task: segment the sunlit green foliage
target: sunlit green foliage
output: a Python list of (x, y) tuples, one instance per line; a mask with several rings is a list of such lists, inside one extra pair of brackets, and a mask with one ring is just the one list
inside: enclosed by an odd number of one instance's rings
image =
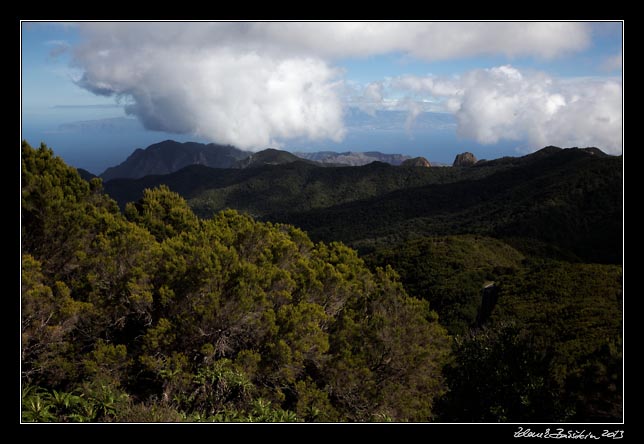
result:
[(339, 243), (313, 244), (303, 232), (291, 226), (259, 222), (228, 209), (207, 220), (198, 220), (181, 197), (164, 187), (149, 190), (121, 216), (115, 203), (100, 192), (100, 180), (88, 184), (43, 145), (36, 151), (23, 142), (23, 263), (22, 318), (23, 421), (375, 421), (383, 419), (425, 421), (434, 417), (434, 401), (446, 391), (441, 370), (450, 350), (447, 335), (427, 303), (408, 296), (391, 268), (369, 270), (355, 251)]

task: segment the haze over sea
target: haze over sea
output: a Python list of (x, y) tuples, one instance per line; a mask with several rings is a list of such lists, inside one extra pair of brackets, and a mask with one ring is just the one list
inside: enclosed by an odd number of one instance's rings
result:
[[(353, 151), (359, 152), (370, 151), (405, 154), (412, 156), (422, 156), (437, 164), (451, 164), (456, 154), (466, 151), (474, 152), (479, 159), (491, 159), (509, 155), (521, 155), (529, 151), (526, 144), (515, 141), (503, 141), (493, 145), (485, 145), (459, 137), (456, 133), (456, 125), (452, 115), (426, 112), (419, 115), (410, 129), (404, 129), (405, 111), (379, 111), (375, 117), (354, 109), (349, 111), (347, 133), (342, 141), (313, 141), (302, 138), (290, 139), (279, 148), (293, 152), (334, 151), (338, 152)], [(107, 168), (123, 161), (137, 148), (144, 148), (154, 143), (169, 139), (183, 142), (190, 141), (209, 143), (214, 141), (198, 136), (146, 130), (135, 118), (110, 117), (92, 120), (55, 124), (45, 122), (25, 123), (23, 127), (23, 136), (32, 146), (44, 141), (69, 164), (89, 171), (98, 175)]]

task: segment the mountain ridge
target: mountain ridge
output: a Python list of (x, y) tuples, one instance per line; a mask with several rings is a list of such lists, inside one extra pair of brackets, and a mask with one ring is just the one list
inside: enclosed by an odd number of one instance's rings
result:
[(471, 171), (489, 169), (492, 173), (454, 182), (428, 184), (411, 189), (397, 190), (367, 199), (301, 213), (290, 213), (283, 221), (305, 229), (314, 240), (325, 240), (330, 236), (363, 251), (369, 251), (373, 246), (396, 243), (403, 232), (408, 237), (411, 230), (418, 236), (478, 233), (502, 239), (530, 239), (530, 243), (515, 241), (524, 250), (555, 247), (566, 260), (605, 263), (620, 263), (622, 254), (621, 231), (622, 156), (598, 155), (598, 149), (567, 148), (555, 150), (543, 149), (529, 155), (497, 163), (487, 162), (470, 167), (453, 169)]
[(378, 161), (391, 164), (397, 166), (406, 160), (411, 159), (411, 156), (400, 154), (388, 154), (375, 151), (358, 152), (352, 151), (340, 152), (329, 151), (307, 152), (293, 152), (293, 154), (304, 159), (323, 163), (353, 166), (362, 166), (374, 161)]
[(308, 163), (312, 165), (325, 166), (324, 164), (304, 159), (297, 156), (290, 152), (273, 148), (267, 148), (267, 149), (250, 154), (249, 156), (236, 162), (233, 167), (236, 168), (256, 168), (267, 165), (278, 165), (296, 162)]
[(401, 154), (387, 154), (376, 151), (368, 151), (362, 152), (350, 151), (339, 153), (331, 151), (312, 152), (308, 153), (287, 151), (274, 148), (268, 148), (255, 152), (245, 151), (230, 145), (221, 145), (214, 143), (205, 144), (197, 142), (179, 142), (170, 139), (149, 145), (146, 149), (137, 148), (120, 164), (108, 168), (99, 175), (105, 182), (116, 179), (136, 179), (151, 175), (171, 174), (189, 165), (203, 165), (213, 168), (253, 168), (264, 165), (297, 162), (309, 163), (313, 165), (337, 167), (342, 166), (362, 166), (376, 161), (398, 166), (412, 157)]
[[(326, 410), (329, 420), (354, 422), (381, 419), (383, 392), (392, 393), (390, 412), (403, 412), (402, 420), (450, 422), (614, 422), (623, 421), (623, 156), (606, 156), (599, 149), (547, 147), (527, 156), (478, 162), (466, 168), (407, 168), (376, 161), (361, 167), (322, 168), (306, 162), (260, 163), (255, 167), (218, 169), (192, 164), (172, 174), (109, 181), (87, 180), (44, 145), (35, 150), (23, 141), (21, 186), (22, 306), (26, 321), (21, 352), (23, 357), (23, 421), (98, 421), (121, 422), (200, 419), (215, 406), (246, 415), (251, 396), (268, 393), (280, 413), (271, 420), (316, 420)], [(146, 190), (121, 212), (109, 196), (119, 183), (127, 193)], [(96, 416), (104, 396), (129, 400), (115, 403), (108, 416)], [(423, 401), (432, 396), (431, 411), (419, 416), (418, 402), (404, 404), (412, 395)], [(423, 377), (430, 369), (438, 379), (417, 381), (400, 372), (410, 368)], [(368, 394), (356, 404), (343, 405), (344, 397), (325, 394)], [(263, 401), (247, 420), (258, 420), (271, 404)], [(269, 149), (265, 161), (292, 159)], [(172, 407), (161, 401), (169, 386)], [(373, 386), (396, 375), (394, 385)], [(244, 385), (241, 397), (227, 389)], [(228, 421), (228, 416), (208, 417), (207, 421)], [(438, 344), (441, 349), (418, 348), (424, 344)], [(72, 398), (71, 408), (57, 401)], [(363, 405), (376, 405), (366, 416)], [(203, 220), (193, 210), (206, 209)]]
[(229, 168), (234, 166), (236, 162), (248, 157), (251, 153), (243, 151), (230, 145), (204, 144), (193, 142), (182, 143), (171, 140), (166, 140), (149, 146), (145, 149), (138, 148), (121, 164), (106, 169), (100, 176), (105, 181), (120, 178), (140, 178), (148, 175), (167, 174), (177, 171), (186, 166), (194, 164), (199, 164), (216, 168)]
[[(504, 237), (518, 236), (568, 246), (577, 252), (563, 256), (585, 255), (593, 248), (590, 243), (585, 248), (582, 243), (594, 238), (599, 257), (615, 261), (620, 254), (610, 246), (614, 236), (610, 233), (601, 234), (594, 227), (597, 222), (618, 231), (619, 214), (612, 211), (620, 200), (622, 156), (609, 156), (596, 149), (560, 149), (547, 147), (529, 155), (479, 162), (467, 168), (407, 168), (376, 161), (361, 167), (321, 167), (303, 162), (261, 165), (255, 168), (233, 169), (213, 169), (202, 166), (191, 166), (166, 176), (148, 176), (135, 180), (114, 180), (105, 184), (105, 189), (123, 208), (127, 202), (139, 200), (144, 190), (164, 184), (184, 196), (198, 216), (209, 217), (226, 207), (249, 213), (258, 219), (293, 224), (306, 230), (317, 240), (340, 240), (352, 246), (369, 249), (372, 242), (395, 242), (395, 231), (410, 232), (409, 225), (420, 235), (446, 235), (475, 232)], [(567, 225), (556, 232), (567, 232), (564, 237), (551, 235), (547, 226), (554, 224)], [(603, 204), (601, 221), (594, 215)], [(522, 221), (532, 221), (522, 227)]]

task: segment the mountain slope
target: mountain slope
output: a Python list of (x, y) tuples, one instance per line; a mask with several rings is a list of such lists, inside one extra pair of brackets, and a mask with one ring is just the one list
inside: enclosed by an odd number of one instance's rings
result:
[(140, 178), (148, 175), (167, 174), (177, 171), (186, 166), (196, 164), (217, 168), (229, 168), (234, 166), (236, 162), (249, 156), (251, 154), (229, 145), (205, 144), (193, 142), (180, 143), (172, 140), (168, 140), (152, 145), (145, 149), (137, 149), (122, 163), (114, 167), (110, 167), (99, 176), (105, 181), (119, 178)]
[(303, 162), (312, 164), (316, 164), (318, 163), (305, 160), (289, 152), (271, 148), (251, 154), (247, 157), (235, 163), (232, 167), (239, 168), (255, 168), (267, 165), (278, 165), (296, 162)]
[(212, 169), (196, 165), (165, 176), (150, 176), (136, 180), (114, 180), (105, 184), (105, 189), (123, 208), (126, 202), (139, 199), (144, 189), (164, 184), (186, 197), (198, 216), (207, 217), (224, 208), (238, 209), (263, 220), (291, 223), (304, 229), (316, 240), (342, 241), (365, 252), (421, 236), (477, 233), (504, 239), (524, 253), (557, 257), (561, 259), (614, 263), (621, 263), (622, 183), (622, 157), (609, 156), (592, 149), (564, 149), (549, 147), (527, 156), (480, 162), (468, 168), (402, 168), (379, 162), (360, 167), (318, 167), (300, 162), (241, 169)]
[(511, 168), (496, 169), (510, 162), (487, 166), (483, 165), (457, 170), (482, 170), (488, 168), (496, 172), (479, 178), (449, 183), (438, 183), (397, 191), (367, 199), (297, 214), (291, 213), (282, 221), (295, 224), (308, 231), (314, 239), (343, 241), (364, 251), (419, 236), (477, 233), (513, 240), (513, 245), (532, 254), (555, 246), (563, 251), (547, 253), (561, 255), (569, 259), (582, 258), (588, 261), (621, 263), (622, 191), (622, 157), (599, 156), (588, 150), (566, 149), (548, 153), (538, 153), (518, 159)]
[(81, 178), (89, 182), (90, 181), (97, 176), (86, 170), (81, 168), (77, 168), (77, 170)]
[(234, 169), (215, 169), (194, 165), (168, 175), (147, 176), (139, 179), (115, 179), (105, 184), (105, 189), (123, 208), (127, 202), (138, 200), (142, 195), (144, 189), (164, 184), (188, 199), (195, 212), (202, 217), (209, 217), (215, 212), (225, 208), (236, 208), (262, 218), (275, 217), (289, 213), (306, 211), (317, 208), (324, 208), (386, 194), (393, 191), (434, 183), (444, 183), (484, 176), (507, 165), (491, 168), (460, 169), (444, 168), (401, 168), (377, 161), (361, 167), (319, 167), (312, 163), (298, 161), (279, 165), (261, 165), (254, 168)]
[(344, 152), (340, 153), (329, 151), (307, 153), (301, 152), (294, 152), (295, 155), (304, 159), (310, 160), (326, 164), (357, 166), (362, 166), (370, 163), (376, 161), (387, 163), (394, 165), (399, 165), (406, 160), (411, 158), (410, 156), (399, 154), (385, 154), (377, 151), (363, 152)]

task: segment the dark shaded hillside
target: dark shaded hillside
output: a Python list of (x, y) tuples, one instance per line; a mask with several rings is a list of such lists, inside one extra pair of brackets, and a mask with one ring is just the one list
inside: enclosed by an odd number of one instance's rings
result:
[(623, 422), (622, 326), (622, 271), (620, 266), (597, 264), (576, 264), (547, 260), (529, 262), (518, 272), (504, 276), (497, 281), (498, 302), (486, 327), (476, 330), (458, 340), (455, 359), (445, 370), (451, 390), (441, 403), (441, 421), (456, 422), (555, 422)]
[(249, 156), (250, 153), (240, 150), (230, 145), (204, 144), (193, 142), (180, 143), (172, 140), (168, 140), (151, 145), (145, 149), (137, 149), (122, 163), (114, 167), (109, 168), (100, 175), (105, 182), (117, 178), (138, 178), (150, 175), (168, 174), (177, 171), (186, 166), (196, 164), (217, 168), (229, 168), (234, 166), (236, 162)]
[(497, 169), (490, 168), (465, 169), (439, 168), (422, 168), (414, 169), (394, 167), (377, 161), (361, 167), (318, 167), (304, 160), (280, 165), (265, 165), (254, 168), (236, 169), (213, 169), (195, 165), (167, 175), (149, 176), (138, 179), (116, 179), (105, 183), (105, 189), (123, 208), (125, 203), (139, 199), (144, 189), (164, 184), (188, 199), (195, 212), (202, 217), (209, 217), (216, 211), (229, 207), (245, 211), (260, 217), (282, 215), (295, 211), (305, 211), (315, 208), (323, 208), (385, 194), (389, 192), (432, 183), (447, 183), (490, 174)]
[(423, 236), (477, 233), (505, 239), (524, 253), (564, 259), (606, 263), (621, 263), (622, 189), (622, 157), (607, 156), (595, 148), (587, 149), (547, 147), (527, 156), (479, 162), (475, 166), (444, 168), (401, 168), (378, 162), (360, 167), (336, 167), (324, 168), (298, 161), (280, 165), (266, 165), (238, 170), (230, 169), (213, 169), (194, 165), (169, 175), (149, 176), (135, 180), (113, 180), (105, 183), (105, 189), (123, 208), (126, 203), (141, 198), (144, 189), (164, 184), (185, 197), (198, 216), (207, 217), (222, 209), (231, 208), (246, 212), (260, 219), (290, 223), (303, 228), (318, 240), (339, 240), (367, 252), (379, 247)]
[(124, 208), (126, 203), (135, 201), (143, 197), (143, 190), (156, 187), (163, 184), (186, 198), (212, 188), (217, 188), (249, 179), (257, 174), (258, 169), (219, 169), (211, 168), (201, 165), (190, 165), (176, 172), (164, 175), (151, 175), (136, 179), (114, 179), (104, 183), (104, 190), (119, 203), (119, 207)]
[(282, 220), (292, 213), (327, 208), (342, 203), (353, 202), (388, 193), (394, 190), (401, 190), (424, 184), (459, 180), (462, 175), (454, 171), (430, 174), (412, 172), (380, 162), (374, 162), (361, 167), (342, 167), (322, 168), (296, 163), (273, 168), (264, 168), (252, 179), (196, 194), (188, 201), (197, 214), (207, 217), (213, 213), (227, 207), (235, 208), (249, 213), (264, 220)]
[(77, 168), (77, 170), (81, 178), (88, 182), (90, 181), (97, 176), (86, 170), (81, 168)]
[[(589, 262), (620, 263), (622, 255), (621, 245), (622, 209), (622, 157), (598, 156), (591, 151), (578, 149), (548, 150), (513, 161), (514, 165), (480, 178), (448, 183), (439, 183), (402, 190), (364, 200), (287, 216), (284, 221), (297, 225), (308, 231), (314, 239), (338, 239), (366, 251), (378, 246), (394, 243), (419, 236), (476, 233), (509, 239), (514, 246), (528, 253), (539, 253), (544, 247), (543, 243), (553, 245), (560, 250), (558, 254), (574, 260), (576, 256)], [(485, 168), (484, 164), (463, 170), (479, 170)], [(495, 166), (510, 165), (509, 160)]]

